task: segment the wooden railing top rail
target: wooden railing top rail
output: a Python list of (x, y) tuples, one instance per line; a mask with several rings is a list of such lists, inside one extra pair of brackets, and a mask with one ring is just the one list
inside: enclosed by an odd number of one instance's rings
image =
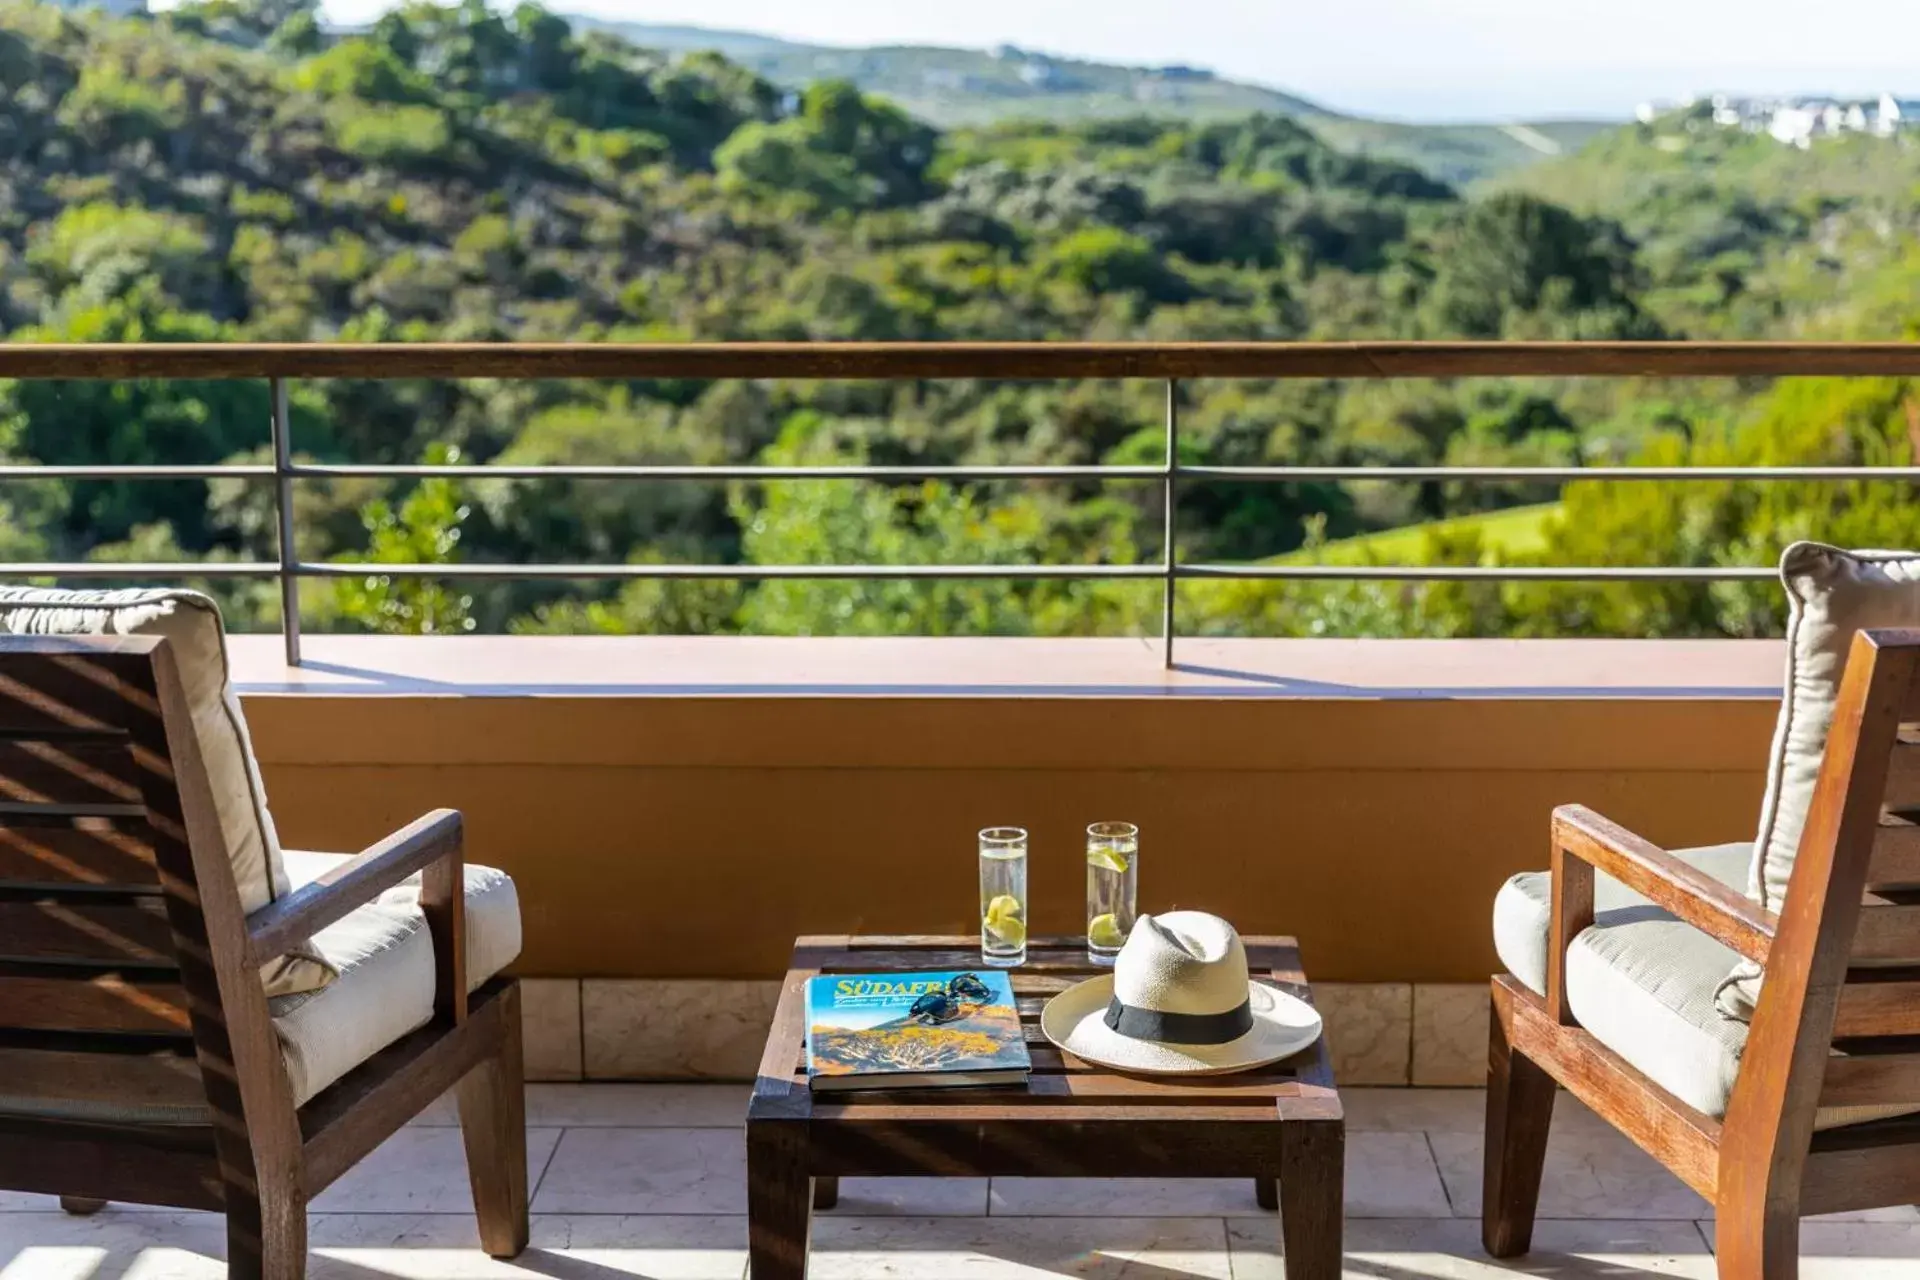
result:
[(186, 378), (775, 378), (820, 379), (988, 378), (1002, 379), (1159, 378), (1639, 377), (1920, 376), (1920, 343), (1488, 342), (1228, 342), (792, 343), (434, 343), (0, 344), (0, 377), (50, 379)]

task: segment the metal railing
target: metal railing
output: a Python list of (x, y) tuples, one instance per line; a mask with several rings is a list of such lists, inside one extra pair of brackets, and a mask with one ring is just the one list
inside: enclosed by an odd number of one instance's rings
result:
[[(86, 578), (273, 578), (279, 582), (287, 662), (301, 662), (300, 581), (377, 574), (452, 579), (1160, 580), (1163, 658), (1173, 666), (1175, 589), (1181, 580), (1573, 581), (1577, 582), (1763, 580), (1775, 575), (1769, 566), (1426, 566), (1184, 563), (1177, 558), (1175, 519), (1183, 484), (1226, 481), (1285, 483), (1332, 480), (1510, 482), (1725, 480), (1760, 481), (1920, 480), (1920, 466), (1702, 467), (1526, 467), (1214, 466), (1179, 462), (1181, 383), (1193, 379), (1352, 379), (1498, 377), (1653, 377), (1920, 376), (1920, 344), (1634, 343), (1358, 343), (443, 344), (0, 344), (0, 379), (244, 379), (265, 381), (269, 389), (272, 464), (110, 466), (0, 465), (0, 479), (160, 480), (250, 478), (274, 480), (277, 559), (252, 562), (0, 562), (0, 576)], [(610, 379), (983, 380), (1154, 379), (1165, 385), (1165, 453), (1159, 466), (792, 466), (322, 464), (295, 460), (289, 418), (289, 382), (298, 379)], [(301, 560), (295, 550), (293, 488), (303, 479), (451, 478), (661, 481), (889, 480), (1159, 480), (1164, 541), (1158, 561), (1134, 564), (951, 565), (931, 564), (400, 564)]]

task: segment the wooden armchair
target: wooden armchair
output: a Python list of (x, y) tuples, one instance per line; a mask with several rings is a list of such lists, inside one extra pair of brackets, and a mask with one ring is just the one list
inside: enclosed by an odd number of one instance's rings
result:
[[(142, 635), (0, 637), (0, 1188), (56, 1194), (76, 1212), (119, 1200), (225, 1212), (230, 1276), (292, 1280), (305, 1274), (307, 1202), (407, 1121), (455, 1085), (483, 1245), (494, 1256), (518, 1254), (528, 1235), (518, 983), (497, 977), (468, 992), (467, 884), (458, 813), (437, 810), (250, 915), (244, 913), (181, 676), (169, 640)], [(379, 1049), (303, 1100), (298, 1094), (288, 1010), (312, 995), (269, 1002), (262, 967), (386, 892), (390, 920), (395, 889), (416, 873), (434, 969), (429, 1022)]]
[[(1855, 634), (1803, 835), (1778, 917), (1710, 873), (1711, 857), (1669, 854), (1580, 807), (1555, 812), (1544, 994), (1511, 973), (1494, 978), (1486, 1141), (1483, 1243), (1498, 1258), (1524, 1253), (1529, 1248), (1557, 1082), (1714, 1204), (1719, 1274), (1726, 1280), (1785, 1280), (1796, 1275), (1800, 1216), (1908, 1203), (1920, 1198), (1920, 826), (1920, 741), (1903, 737), (1901, 722), (1920, 720), (1920, 631), (1878, 631)], [(1578, 1006), (1611, 1017), (1593, 990), (1602, 966), (1636, 962), (1620, 947), (1627, 930), (1655, 927), (1667, 956), (1636, 959), (1668, 965), (1681, 946), (1717, 947), (1723, 969), (1737, 955), (1765, 967), (1752, 1024), (1702, 1022), (1705, 1044), (1726, 1042), (1729, 1079), (1687, 1077), (1694, 1066), (1673, 1057), (1681, 1015), (1698, 1008), (1666, 991), (1675, 1022), (1642, 1012), (1646, 1027), (1582, 1025)], [(1652, 903), (1596, 915), (1596, 870)]]

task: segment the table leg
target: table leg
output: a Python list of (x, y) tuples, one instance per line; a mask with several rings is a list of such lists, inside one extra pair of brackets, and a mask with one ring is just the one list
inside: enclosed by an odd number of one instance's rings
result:
[(1279, 1208), (1279, 1188), (1276, 1180), (1267, 1178), (1254, 1179), (1257, 1205), (1263, 1210), (1274, 1211)]
[(1341, 1121), (1290, 1121), (1281, 1125), (1281, 1174), (1279, 1192), (1283, 1250), (1287, 1280), (1339, 1280), (1342, 1266), (1344, 1127)]
[(813, 1179), (812, 1205), (815, 1210), (828, 1210), (836, 1207), (839, 1196), (839, 1176), (820, 1176)]
[(772, 1120), (749, 1124), (747, 1137), (749, 1258), (750, 1280), (804, 1280), (810, 1236), (812, 1184), (806, 1168), (804, 1128), (791, 1124)]

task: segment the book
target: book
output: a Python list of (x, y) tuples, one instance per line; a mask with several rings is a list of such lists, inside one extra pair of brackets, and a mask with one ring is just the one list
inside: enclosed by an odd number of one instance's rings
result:
[(1024, 1082), (1032, 1067), (1007, 973), (990, 970), (824, 976), (810, 979), (805, 994), (807, 1068), (814, 1091), (981, 1086)]

